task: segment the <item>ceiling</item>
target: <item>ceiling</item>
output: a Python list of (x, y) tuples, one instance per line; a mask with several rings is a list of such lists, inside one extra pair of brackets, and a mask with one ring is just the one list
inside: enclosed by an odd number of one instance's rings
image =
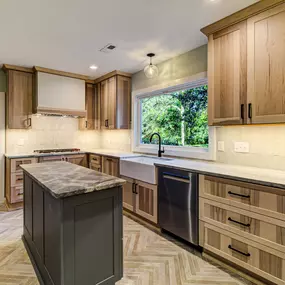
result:
[[(258, 0), (111, 0), (107, 1), (90, 0), (0, 0), (1, 15), (0, 20), (0, 64), (5, 63), (30, 67), (34, 65), (87, 75), (95, 78), (114, 70), (119, 70), (133, 73), (142, 69), (149, 62), (145, 55), (149, 52), (153, 52), (158, 55), (153, 59), (155, 64), (205, 44), (208, 39), (199, 31), (203, 27), (212, 23), (257, 1)], [(109, 43), (116, 45), (117, 49), (107, 54), (98, 51)], [(93, 64), (99, 68), (95, 71), (88, 68)]]

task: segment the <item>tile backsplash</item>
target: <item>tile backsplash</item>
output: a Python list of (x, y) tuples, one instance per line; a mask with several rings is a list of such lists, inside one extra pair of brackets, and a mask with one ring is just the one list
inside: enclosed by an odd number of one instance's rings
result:
[(116, 149), (124, 151), (131, 151), (131, 131), (129, 130), (95, 131), (82, 131), (78, 130), (78, 119), (72, 118), (57, 117), (37, 116), (32, 116), (32, 128), (28, 130), (6, 130), (6, 153), (11, 153), (15, 154), (24, 153), (29, 153), (36, 149), (59, 148), (69, 148), (76, 147), (82, 149), (92, 149), (99, 148)]
[[(217, 151), (217, 161), (223, 163), (234, 164), (264, 168), (267, 168), (285, 171), (285, 125), (264, 125), (260, 126), (238, 126), (220, 127), (216, 129), (217, 145), (219, 141), (224, 141), (225, 148), (224, 152)], [(249, 153), (238, 153), (234, 151), (234, 142), (249, 142)]]
[(32, 119), (32, 128), (28, 130), (6, 130), (6, 153), (29, 153), (36, 149), (57, 148), (69, 148), (76, 147), (84, 149), (100, 148), (100, 132), (96, 131), (78, 131), (78, 119), (73, 118), (55, 117), (39, 116), (41, 117), (33, 116)]

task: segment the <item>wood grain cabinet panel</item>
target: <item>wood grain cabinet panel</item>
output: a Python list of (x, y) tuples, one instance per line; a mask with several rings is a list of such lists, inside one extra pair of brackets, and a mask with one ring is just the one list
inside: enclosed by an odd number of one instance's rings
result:
[(251, 104), (251, 110), (248, 111), (251, 118), (251, 123), (285, 123), (285, 117), (285, 34), (285, 3), (282, 4), (255, 16), (247, 20), (248, 31), (247, 36), (247, 42), (248, 46), (247, 50), (248, 58), (248, 103)]
[(78, 165), (85, 167), (87, 167), (87, 156), (84, 154), (80, 155), (80, 154), (78, 155), (69, 155), (65, 156), (67, 162), (68, 162)]
[(209, 59), (208, 67), (209, 71), (208, 79), (209, 83), (208, 97), (209, 99), (209, 124), (212, 125), (237, 124), (243, 124), (244, 122), (245, 114), (247, 83), (246, 47), (246, 20), (233, 26), (220, 31), (210, 36), (208, 45)]
[(277, 250), (285, 252), (285, 221), (275, 219), (262, 215), (250, 212), (245, 210), (206, 199), (200, 198), (200, 219), (205, 222), (217, 226), (246, 238), (261, 243), (266, 246), (271, 247)]
[(260, 276), (269, 280), (275, 284), (281, 285), (285, 285), (285, 254), (271, 248), (264, 246), (252, 241), (214, 226), (203, 222), (201, 225), (204, 232), (204, 238), (203, 247), (208, 250)]
[(135, 184), (135, 180), (131, 178), (127, 177), (121, 176), (122, 179), (126, 180), (126, 184), (123, 185), (123, 207), (129, 210), (134, 212), (135, 210), (135, 194), (134, 190)]
[(131, 99), (131, 79), (128, 77), (117, 75), (102, 81), (98, 84), (100, 87), (100, 104), (101, 102), (100, 115), (101, 119), (100, 121), (101, 129), (130, 129), (131, 105), (130, 103)]
[(158, 203), (157, 198), (157, 185), (154, 185), (139, 181), (136, 180), (136, 190), (135, 188), (136, 199), (135, 212), (139, 215), (155, 223), (157, 223), (158, 222), (157, 217), (158, 219), (157, 208)]
[(6, 115), (6, 123), (8, 128), (13, 129), (26, 129), (31, 127), (32, 104), (33, 88), (33, 74), (26, 72), (11, 70), (7, 70), (7, 78), (8, 82), (7, 86)]
[(277, 188), (263, 186), (255, 184), (242, 182), (228, 179), (199, 175), (200, 197), (216, 201), (225, 204), (237, 207), (246, 210), (275, 218), (281, 220), (285, 220), (285, 191)]
[(103, 156), (102, 159), (102, 172), (109, 175), (117, 177), (119, 177), (119, 159), (115, 158), (114, 158)]
[(99, 123), (98, 125), (99, 115), (99, 94), (98, 94), (96, 86), (92, 84), (86, 84), (85, 103), (86, 113), (86, 117), (79, 120), (79, 129), (82, 130), (96, 130), (100, 128)]

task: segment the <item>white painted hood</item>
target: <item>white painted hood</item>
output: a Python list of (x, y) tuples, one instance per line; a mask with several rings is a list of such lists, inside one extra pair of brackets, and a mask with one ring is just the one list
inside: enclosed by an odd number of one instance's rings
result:
[(41, 72), (37, 72), (36, 77), (36, 88), (34, 106), (34, 113), (77, 116), (82, 117), (86, 116), (85, 103), (85, 80), (78, 79), (62, 76)]

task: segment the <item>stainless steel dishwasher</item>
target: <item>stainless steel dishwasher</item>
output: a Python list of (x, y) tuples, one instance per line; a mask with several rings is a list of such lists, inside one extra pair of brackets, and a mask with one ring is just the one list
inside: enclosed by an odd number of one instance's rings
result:
[(198, 174), (164, 167), (159, 167), (158, 171), (159, 211), (158, 221), (161, 228), (195, 245), (199, 245), (199, 210), (198, 199), (199, 195), (198, 188)]

